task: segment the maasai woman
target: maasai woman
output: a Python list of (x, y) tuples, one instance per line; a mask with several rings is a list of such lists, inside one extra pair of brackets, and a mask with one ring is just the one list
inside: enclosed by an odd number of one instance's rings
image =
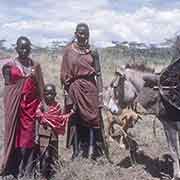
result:
[[(77, 25), (75, 33), (76, 40), (67, 46), (64, 51), (63, 59), (61, 67), (61, 81), (64, 87), (65, 92), (68, 94), (68, 98), (65, 101), (66, 111), (73, 106), (76, 107), (77, 112), (72, 121), (71, 120), (72, 124), (70, 126), (71, 132), (74, 132), (74, 137), (70, 132), (69, 140), (73, 139), (73, 150), (74, 150), (72, 158), (78, 156), (82, 152), (83, 157), (88, 157), (89, 155), (94, 158), (101, 153), (101, 151), (98, 145), (101, 140), (100, 121), (101, 117), (99, 109), (102, 105), (102, 92), (97, 90), (102, 88), (102, 82), (100, 83), (97, 81), (101, 75), (99, 63), (99, 58), (93, 58), (93, 51), (90, 50), (89, 41), (89, 29), (88, 25), (84, 23), (81, 23)], [(97, 84), (101, 85), (100, 88)]]
[(19, 56), (3, 66), (3, 74), (5, 82), (4, 106), (5, 112), (5, 120), (4, 157), (2, 167), (2, 173), (4, 176), (10, 174), (16, 177), (23, 176), (28, 176), (32, 175), (33, 168), (35, 161), (35, 150), (34, 146), (35, 130), (35, 113), (37, 108), (40, 101), (40, 95), (43, 89), (43, 81), (41, 72), (40, 65), (35, 63), (29, 56), (31, 49), (31, 43), (29, 39), (25, 37), (19, 37), (16, 44), (16, 50)]

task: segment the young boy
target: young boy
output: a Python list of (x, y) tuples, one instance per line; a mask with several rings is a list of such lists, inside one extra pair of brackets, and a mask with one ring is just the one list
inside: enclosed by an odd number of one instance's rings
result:
[(55, 100), (56, 94), (56, 90), (54, 85), (52, 84), (46, 84), (44, 90), (44, 105), (42, 101), (36, 112), (38, 121), (37, 120), (36, 131), (36, 140), (35, 140), (40, 146), (40, 168), (41, 174), (44, 179), (48, 179), (52, 177), (55, 173), (55, 166), (58, 161), (58, 135), (64, 135), (65, 131), (65, 128), (66, 124), (73, 112), (71, 112), (67, 114), (62, 114), (60, 104)]

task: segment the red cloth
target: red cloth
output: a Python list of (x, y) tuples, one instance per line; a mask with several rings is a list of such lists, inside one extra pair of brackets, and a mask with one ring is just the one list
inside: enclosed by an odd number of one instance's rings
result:
[(100, 118), (98, 98), (98, 92), (96, 83), (95, 78), (96, 73), (92, 56), (90, 52), (83, 54), (81, 54), (73, 48), (73, 44), (68, 45), (64, 50), (63, 60), (61, 66), (61, 70), (60, 77), (61, 81), (64, 86), (64, 88), (68, 91), (69, 95), (77, 107), (78, 111), (77, 112), (81, 120), (81, 124), (82, 124), (87, 127), (92, 127), (96, 128), (100, 127)]
[(36, 84), (32, 78), (29, 78), (25, 80), (24, 85), (22, 91), (22, 95), (20, 104), (19, 109), (20, 124), (17, 128), (16, 141), (16, 147), (19, 147), (30, 148), (34, 145), (35, 131), (35, 113), (40, 101), (36, 94), (37, 94)]
[(2, 170), (6, 173), (6, 169), (7, 171), (10, 166), (11, 168), (11, 157), (15, 150), (15, 143), (16, 133), (16, 129), (19, 123), (18, 114), (19, 106), (21, 98), (21, 92), (24, 82), (25, 79), (20, 79), (22, 80), (18, 80), (15, 84), (6, 85), (4, 91), (4, 108), (5, 112), (4, 113), (5, 119), (5, 123), (4, 142), (4, 154), (1, 166)]
[(56, 134), (64, 135), (65, 131), (66, 124), (68, 123), (69, 118), (70, 114), (62, 114), (61, 107), (59, 103), (55, 102), (50, 106), (49, 105), (47, 111), (44, 111), (44, 108), (42, 102), (39, 106), (37, 110), (36, 115), (40, 121), (41, 124), (47, 124), (51, 127), (52, 127)]
[[(35, 133), (35, 113), (40, 101), (40, 100), (37, 96), (37, 88), (36, 83), (32, 77), (29, 77), (25, 79), (21, 92), (21, 98), (19, 106), (18, 114), (19, 118), (19, 123), (16, 130), (16, 140), (15, 147), (18, 148), (18, 147), (29, 148), (33, 147), (34, 143)], [(23, 78), (25, 78), (20, 69), (16, 66), (11, 66), (11, 83), (13, 84), (17, 82), (19, 80)]]
[(35, 130), (34, 132), (35, 126), (35, 115), (36, 109), (40, 101), (40, 88), (43, 89), (43, 80), (41, 70), (39, 64), (35, 64), (31, 59), (28, 59), (30, 65), (28, 69), (30, 70), (31, 68), (35, 69), (35, 73), (31, 77), (31, 71), (30, 71), (29, 75), (23, 72), (23, 68), (21, 69), (21, 64), (16, 61), (18, 60), (12, 60), (3, 66), (10, 66), (10, 74), (11, 78), (9, 83), (5, 84), (4, 95), (5, 123), (4, 144), (4, 155), (3, 162), (1, 166), (5, 173), (11, 166), (11, 158), (16, 147), (28, 148), (33, 146), (34, 142)]
[(11, 84), (13, 84), (17, 82), (17, 80), (21, 79), (23, 76), (19, 68), (15, 66), (11, 66)]

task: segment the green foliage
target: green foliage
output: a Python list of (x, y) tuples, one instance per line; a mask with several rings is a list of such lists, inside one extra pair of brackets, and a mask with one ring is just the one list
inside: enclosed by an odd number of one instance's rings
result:
[(135, 63), (154, 64), (166, 64), (170, 62), (172, 58), (172, 49), (170, 48), (156, 48), (142, 49), (138, 49), (134, 50), (123, 47), (108, 47), (110, 48), (99, 49), (102, 64), (110, 64), (115, 63), (116, 65), (120, 65), (128, 63), (133, 63), (135, 60)]

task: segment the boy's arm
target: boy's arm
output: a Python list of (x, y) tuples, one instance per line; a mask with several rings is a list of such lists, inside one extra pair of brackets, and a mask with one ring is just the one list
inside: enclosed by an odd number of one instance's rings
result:
[(42, 108), (42, 103), (40, 103), (37, 108), (36, 113), (36, 115), (35, 120), (36, 118), (35, 125), (35, 140), (34, 141), (35, 145), (39, 145), (40, 143), (39, 135), (40, 121), (42, 117), (42, 110), (41, 112)]

